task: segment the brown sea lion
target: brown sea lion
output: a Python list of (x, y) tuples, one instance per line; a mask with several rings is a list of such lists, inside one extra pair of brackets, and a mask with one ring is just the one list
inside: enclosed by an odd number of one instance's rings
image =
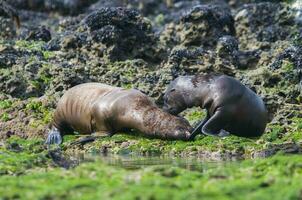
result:
[(76, 86), (68, 90), (59, 101), (54, 114), (53, 127), (48, 136), (46, 143), (49, 144), (56, 143), (58, 144), (62, 142), (62, 135), (68, 131), (76, 131), (85, 134), (89, 134), (93, 133), (110, 136), (119, 131), (127, 129), (137, 129), (147, 136), (165, 139), (189, 140), (192, 128), (188, 122), (182, 118), (171, 115), (158, 108), (152, 100), (144, 94), (137, 90), (133, 89), (124, 89), (99, 83), (84, 83)]
[(176, 115), (187, 108), (198, 106), (207, 110), (207, 115), (203, 121), (196, 127), (192, 133), (191, 137), (194, 137), (201, 132), (207, 135), (224, 136), (227, 132), (238, 136), (247, 137), (254, 137), (261, 136), (265, 129), (267, 122), (267, 113), (263, 100), (251, 90), (232, 77), (224, 75), (204, 74), (205, 75), (185, 76), (181, 76), (172, 81), (168, 87), (164, 96), (164, 105), (163, 109), (171, 114)]

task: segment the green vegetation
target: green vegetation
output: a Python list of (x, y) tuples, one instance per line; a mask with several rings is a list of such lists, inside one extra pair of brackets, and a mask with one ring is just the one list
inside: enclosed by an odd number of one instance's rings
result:
[(0, 101), (0, 109), (6, 109), (11, 107), (12, 106), (12, 102), (9, 100), (2, 100), (4, 101)]
[(21, 49), (23, 49), (33, 51), (42, 51), (42, 49), (45, 44), (45, 42), (41, 41), (30, 41), (22, 40), (18, 40), (15, 42), (15, 46)]
[(43, 105), (41, 101), (33, 99), (26, 105), (25, 111), (28, 113), (31, 113), (33, 116), (33, 120), (30, 125), (33, 127), (36, 127), (40, 125), (45, 125), (51, 122), (52, 118), (52, 113), (53, 115), (52, 109), (47, 107)]
[[(23, 171), (19, 176), (12, 176), (6, 175), (0, 176), (0, 193), (2, 198), (7, 199), (108, 199), (208, 199), (297, 199), (301, 198), (302, 178), (302, 157), (298, 155), (294, 156), (287, 156), (280, 155), (262, 160), (244, 161), (240, 163), (216, 163), (207, 168), (207, 163), (201, 163), (201, 171), (191, 171), (178, 167), (164, 166), (152, 166), (131, 170), (127, 170), (117, 166), (110, 166), (101, 161), (97, 161), (88, 163), (84, 163), (77, 167), (67, 171), (60, 168), (39, 169)], [(6, 161), (5, 166), (16, 166), (29, 167), (23, 159), (16, 161)], [(24, 154), (20, 154), (19, 157), (23, 158)], [(35, 160), (32, 156), (31, 160)]]
[(10, 118), (8, 113), (5, 112), (1, 114), (1, 121), (5, 122), (9, 120)]
[(16, 137), (10, 137), (6, 142), (5, 146), (0, 146), (0, 175), (7, 174), (15, 175), (24, 173), (28, 169), (39, 167), (46, 166), (46, 162), (47, 160), (45, 150), (43, 146), (43, 141), (40, 139), (35, 139), (27, 140)]
[(34, 51), (41, 52), (42, 52), (43, 57), (46, 61), (47, 60), (51, 58), (55, 57), (55, 56), (54, 52), (48, 51), (43, 50), (45, 49), (44, 47), (46, 43), (43, 41), (30, 41), (22, 40), (18, 40), (15, 42), (15, 46), (23, 50), (34, 52)]
[[(0, 146), (0, 193), (2, 199), (110, 199), (168, 199), (199, 199), (203, 198), (208, 199), (295, 199), (301, 198), (302, 180), (302, 155), (276, 155), (270, 158), (233, 162), (200, 163), (200, 169), (191, 171), (178, 166), (163, 165), (151, 166), (145, 166), (129, 170), (123, 168), (118, 164), (113, 166), (95, 158), (95, 162), (81, 163), (78, 167), (68, 170), (56, 167), (49, 157), (46, 149), (41, 139), (34, 139), (28, 140), (12, 137), (6, 141), (6, 146)], [(116, 137), (114, 141), (119, 142), (127, 141), (122, 137)]]

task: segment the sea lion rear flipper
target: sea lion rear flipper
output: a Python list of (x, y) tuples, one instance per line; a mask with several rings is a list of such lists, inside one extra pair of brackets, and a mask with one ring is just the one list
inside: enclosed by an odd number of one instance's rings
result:
[(49, 132), (47, 138), (45, 142), (45, 144), (49, 145), (54, 144), (61, 144), (62, 142), (62, 137), (60, 132), (57, 128), (53, 127)]
[(224, 128), (227, 123), (228, 118), (226, 114), (227, 113), (221, 110), (218, 110), (204, 125), (202, 128), (202, 133), (206, 134), (207, 135), (215, 136), (219, 136), (220, 131)]

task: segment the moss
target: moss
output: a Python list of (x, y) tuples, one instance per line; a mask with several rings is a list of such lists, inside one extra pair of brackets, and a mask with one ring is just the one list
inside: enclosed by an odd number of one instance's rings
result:
[(32, 114), (33, 118), (33, 119), (30, 124), (31, 126), (36, 128), (37, 127), (40, 125), (45, 125), (50, 123), (52, 119), (53, 111), (52, 109), (43, 105), (41, 101), (34, 99), (32, 99), (26, 106), (25, 110), (28, 114)]
[(12, 105), (12, 101), (8, 100), (4, 100), (0, 101), (0, 109), (6, 109), (11, 107)]
[(204, 110), (199, 110), (201, 109), (196, 107), (194, 108), (188, 109), (182, 113), (185, 118), (192, 124), (194, 124), (202, 120), (206, 117), (206, 111)]
[(5, 112), (1, 114), (1, 121), (5, 122), (10, 120), (9, 114), (6, 112)]
[(120, 86), (123, 88), (128, 89), (132, 89), (133, 87), (134, 86), (130, 83), (125, 83)]
[(281, 70), (285, 72), (292, 72), (294, 69), (294, 64), (291, 62), (283, 62), (285, 63), (281, 66)]
[(50, 51), (43, 51), (43, 56), (45, 60), (47, 60), (55, 57), (55, 53)]
[(301, 196), (302, 160), (302, 156), (284, 156), (280, 155), (264, 160), (246, 161), (239, 163), (221, 163), (213, 164), (208, 167), (206, 163), (201, 164), (202, 168), (198, 171), (192, 171), (178, 167), (164, 166), (151, 166), (132, 170), (128, 170), (115, 166), (109, 166), (100, 161), (85, 163), (74, 169), (68, 171), (60, 169), (52, 169), (48, 171), (40, 170), (15, 177), (16, 176), (0, 176), (0, 192), (4, 198), (33, 199), (140, 199), (250, 199), (299, 199)]
[(276, 141), (281, 138), (284, 132), (285, 132), (285, 128), (283, 126), (279, 125), (269, 125), (268, 128), (272, 130), (270, 132), (263, 135), (262, 138), (264, 140), (270, 142)]
[(155, 20), (156, 25), (160, 25), (159, 26), (164, 24), (165, 16), (162, 14), (160, 14), (156, 16), (154, 22)]
[(6, 141), (6, 147), (0, 147), (0, 175), (7, 174), (19, 174), (23, 173), (28, 169), (38, 167), (46, 166), (47, 161), (45, 149), (43, 146), (43, 141), (40, 139), (25, 140), (18, 137), (13, 136)]
[(15, 41), (15, 46), (21, 49), (23, 49), (33, 51), (42, 51), (43, 47), (46, 43), (42, 41), (30, 41), (22, 40), (19, 40)]
[(39, 81), (35, 80), (31, 80), (33, 81), (29, 81), (30, 85), (32, 85), (35, 89), (40, 90), (41, 90), (42, 87)]

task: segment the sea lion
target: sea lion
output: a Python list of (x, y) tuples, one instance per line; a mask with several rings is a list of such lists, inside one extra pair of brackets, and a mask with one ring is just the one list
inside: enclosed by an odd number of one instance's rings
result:
[(187, 76), (180, 76), (170, 83), (164, 95), (164, 104), (163, 109), (170, 114), (176, 115), (187, 108), (198, 106), (207, 110), (207, 115), (203, 121), (196, 127), (192, 133), (191, 137), (195, 137), (200, 131), (206, 135), (223, 136), (228, 132), (241, 137), (257, 137), (262, 135), (265, 129), (267, 122), (267, 112), (264, 104), (261, 98), (252, 91), (237, 80), (229, 76), (213, 74), (201, 74), (203, 75)]
[(68, 90), (60, 99), (55, 110), (52, 128), (45, 143), (49, 144), (56, 143), (58, 144), (62, 142), (62, 135), (69, 131), (76, 131), (85, 134), (97, 133), (95, 135), (106, 135), (110, 136), (114, 134), (118, 131), (129, 129), (137, 129), (147, 136), (165, 139), (189, 140), (192, 128), (186, 120), (167, 113), (158, 108), (152, 100), (140, 91), (133, 89), (124, 89), (99, 83), (84, 83), (76, 86)]

